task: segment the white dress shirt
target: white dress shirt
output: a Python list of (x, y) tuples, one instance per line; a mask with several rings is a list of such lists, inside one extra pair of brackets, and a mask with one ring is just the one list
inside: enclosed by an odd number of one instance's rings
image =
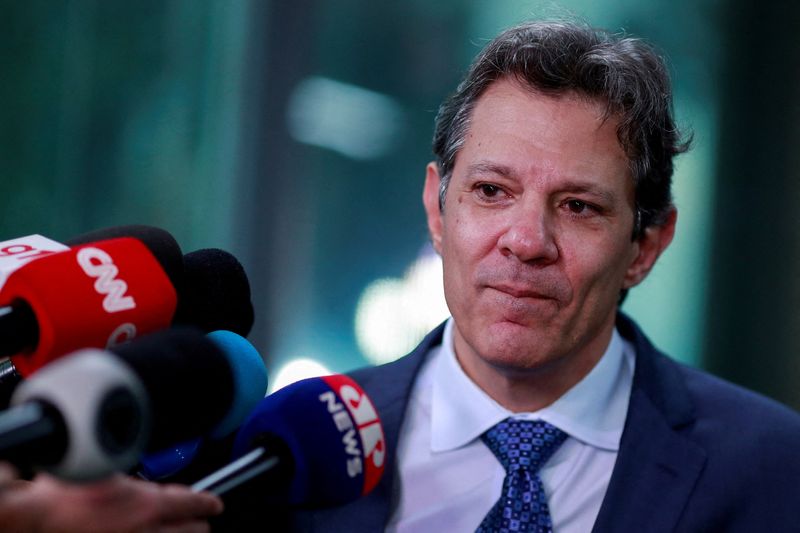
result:
[(605, 494), (616, 459), (629, 401), (635, 360), (633, 347), (614, 330), (610, 343), (601, 359), (585, 377), (550, 406), (532, 413), (512, 413), (493, 400), (464, 373), (455, 356), (453, 345), (453, 323), (451, 318), (445, 328), (442, 346), (434, 349), (423, 366), (413, 387), (398, 445), (398, 456), (400, 496), (386, 530), (390, 532), (473, 532), (500, 496), (505, 472), (497, 459), (480, 439), (481, 434), (505, 418), (542, 419), (564, 431), (569, 436), (539, 472), (547, 498), (555, 533), (586, 533), (591, 531)]

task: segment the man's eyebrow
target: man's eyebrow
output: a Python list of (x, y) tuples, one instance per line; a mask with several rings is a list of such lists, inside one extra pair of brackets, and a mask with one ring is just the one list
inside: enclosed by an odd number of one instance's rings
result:
[(504, 165), (488, 161), (479, 161), (469, 165), (467, 168), (467, 175), (493, 174), (511, 177), (515, 176), (515, 172), (511, 167)]
[(565, 192), (576, 193), (582, 193), (594, 195), (604, 199), (610, 202), (614, 202), (618, 196), (614, 192), (603, 187), (595, 183), (579, 181), (567, 181), (560, 184), (559, 189)]

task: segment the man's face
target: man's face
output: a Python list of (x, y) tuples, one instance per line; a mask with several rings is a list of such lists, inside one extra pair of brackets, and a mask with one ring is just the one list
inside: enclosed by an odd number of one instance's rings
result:
[(522, 374), (565, 363), (581, 377), (596, 363), (610, 340), (620, 290), (639, 283), (670, 239), (654, 247), (647, 236), (632, 243), (634, 216), (634, 187), (627, 160), (616, 136), (617, 119), (613, 117), (603, 121), (604, 104), (568, 94), (554, 98), (526, 90), (514, 81), (503, 79), (492, 84), (475, 105), (468, 135), (457, 157), (442, 212), (438, 207), (439, 173), (435, 164), (429, 165), (424, 198), (433, 243), (443, 260), (445, 295), (455, 322), (455, 347), (460, 363), (473, 379), (488, 366), (508, 375)]

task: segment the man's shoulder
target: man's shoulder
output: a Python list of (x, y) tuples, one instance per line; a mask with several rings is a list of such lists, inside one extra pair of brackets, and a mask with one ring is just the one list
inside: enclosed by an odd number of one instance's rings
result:
[(690, 395), (695, 412), (696, 424), (708, 426), (708, 431), (715, 430), (735, 438), (729, 445), (736, 446), (751, 442), (756, 443), (760, 446), (769, 446), (774, 443), (783, 446), (791, 444), (797, 449), (800, 445), (800, 413), (766, 396), (699, 369), (675, 362), (683, 378)]
[[(796, 452), (800, 443), (800, 414), (772, 399), (694, 367), (675, 361), (654, 347), (632, 320), (621, 314), (616, 325), (623, 337), (634, 345), (636, 356), (633, 384), (625, 427), (607, 496), (609, 510), (659, 509), (659, 513), (633, 513), (628, 515), (625, 530), (644, 530), (643, 525), (654, 518), (657, 530), (704, 531), (783, 531), (798, 509), (798, 494), (794, 489), (800, 476), (800, 456)], [(601, 530), (614, 529), (620, 518), (607, 511), (598, 518)]]
[(747, 450), (753, 446), (780, 447), (784, 448), (783, 454), (790, 447), (800, 446), (800, 413), (766, 396), (721, 378), (701, 369), (676, 361), (656, 349), (633, 322), (622, 314), (617, 324), (625, 337), (634, 344), (637, 354), (637, 364), (635, 386), (645, 390), (671, 422), (682, 421), (689, 423), (686, 428), (692, 439), (713, 447), (720, 442), (725, 442), (725, 448)]
[[(697, 483), (698, 494), (714, 494), (719, 501), (705, 505), (699, 499), (686, 509), (685, 522), (690, 525), (695, 520), (705, 528), (715, 522), (717, 530), (749, 530), (755, 524), (762, 524), (765, 531), (785, 526), (787, 518), (794, 514), (800, 501), (794, 489), (800, 476), (800, 414), (777, 401), (701, 370), (674, 362), (683, 377), (693, 406), (694, 418), (687, 426), (677, 429), (678, 434), (700, 447), (705, 458), (703, 472)], [(732, 510), (726, 506), (740, 498), (748, 502), (747, 509)]]

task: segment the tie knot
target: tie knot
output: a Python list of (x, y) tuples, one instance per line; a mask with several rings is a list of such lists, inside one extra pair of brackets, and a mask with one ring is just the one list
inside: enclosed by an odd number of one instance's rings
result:
[(499, 461), (507, 472), (519, 469), (524, 469), (534, 473), (541, 468), (564, 441), (567, 435), (556, 427), (541, 420), (534, 421), (507, 419), (492, 427), (482, 435), (482, 439)]

